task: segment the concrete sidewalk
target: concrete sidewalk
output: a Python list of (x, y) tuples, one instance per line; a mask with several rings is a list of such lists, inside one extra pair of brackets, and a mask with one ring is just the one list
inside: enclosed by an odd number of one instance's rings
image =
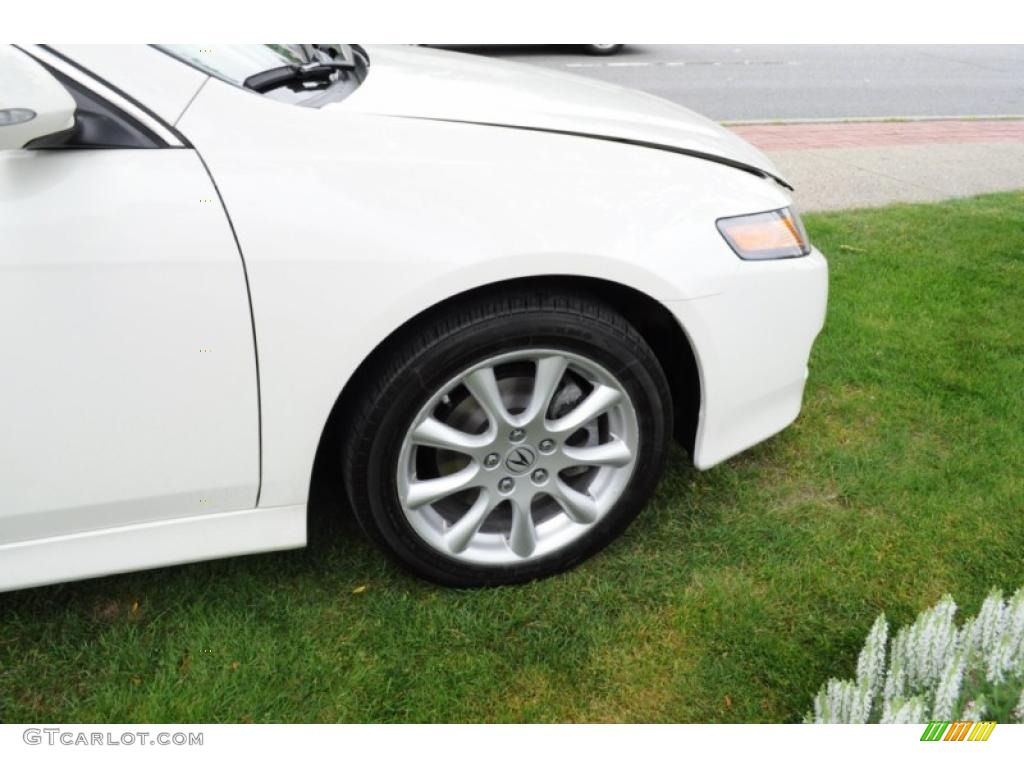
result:
[(898, 202), (926, 202), (1024, 188), (1024, 120), (944, 120), (913, 122), (807, 123), (744, 125), (731, 126), (734, 131), (766, 152), (777, 164), (784, 177), (796, 187), (795, 199), (801, 211), (808, 211), (880, 206)]

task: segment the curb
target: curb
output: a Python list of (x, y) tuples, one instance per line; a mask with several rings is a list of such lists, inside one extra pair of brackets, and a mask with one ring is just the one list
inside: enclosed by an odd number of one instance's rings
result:
[(1020, 115), (916, 116), (868, 117), (814, 118), (736, 120), (719, 121), (724, 127), (803, 125), (830, 124), (875, 123), (909, 123), (955, 121), (962, 122), (987, 121), (1024, 121), (1024, 114)]

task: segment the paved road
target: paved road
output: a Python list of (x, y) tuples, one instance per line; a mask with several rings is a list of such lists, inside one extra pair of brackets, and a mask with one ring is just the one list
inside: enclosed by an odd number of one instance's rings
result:
[(596, 58), (578, 54), (571, 47), (545, 46), (463, 47), (459, 50), (515, 60), (600, 79), (654, 93), (719, 120), (829, 119), (854, 117), (1024, 115), (1024, 45), (902, 46), (698, 45), (632, 45), (613, 58)]

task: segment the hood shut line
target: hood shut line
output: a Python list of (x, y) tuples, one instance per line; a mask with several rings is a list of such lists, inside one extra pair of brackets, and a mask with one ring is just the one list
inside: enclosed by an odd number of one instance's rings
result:
[(673, 145), (615, 136), (562, 129), (533, 126), (526, 126), (508, 123), (488, 122), (450, 118), (396, 114), (388, 116), (406, 119), (481, 126), (571, 136), (634, 146), (688, 156), (723, 165), (747, 172), (766, 179), (771, 179), (788, 190), (794, 191), (794, 187), (784, 179), (755, 166), (723, 156)]

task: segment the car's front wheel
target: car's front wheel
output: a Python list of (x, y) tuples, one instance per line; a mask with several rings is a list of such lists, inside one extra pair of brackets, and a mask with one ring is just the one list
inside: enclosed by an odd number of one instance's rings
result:
[(370, 378), (353, 417), (343, 451), (344, 480), (360, 525), (407, 567), (430, 580), (457, 586), (509, 584), (543, 577), (570, 568), (601, 549), (623, 530), (648, 500), (665, 461), (671, 402), (664, 373), (648, 345), (623, 318), (598, 300), (530, 293), (478, 301), (440, 315), (399, 339)]

